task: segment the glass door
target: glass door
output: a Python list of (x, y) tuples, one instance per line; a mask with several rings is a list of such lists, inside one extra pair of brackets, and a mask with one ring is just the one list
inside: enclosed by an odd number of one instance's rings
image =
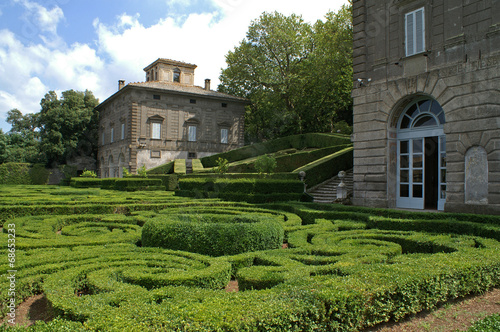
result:
[(439, 192), (438, 205), (438, 210), (444, 211), (444, 205), (446, 201), (446, 136), (440, 136), (439, 139), (439, 187), (438, 194)]
[(412, 138), (414, 139), (400, 140), (398, 146), (398, 183), (397, 206), (403, 208), (420, 209), (424, 209), (424, 142), (424, 138)]

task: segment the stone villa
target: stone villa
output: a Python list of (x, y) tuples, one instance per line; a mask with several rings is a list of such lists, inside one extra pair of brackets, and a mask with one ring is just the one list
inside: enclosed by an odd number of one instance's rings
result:
[(217, 92), (210, 89), (210, 80), (205, 80), (205, 87), (194, 86), (194, 73), (196, 65), (165, 59), (158, 59), (144, 69), (146, 76), (145, 82), (127, 84), (123, 81), (119, 81), (119, 90), (96, 107), (100, 115), (99, 149), (98, 158), (98, 169), (102, 178), (111, 177), (121, 177), (123, 167), (133, 173), (144, 164), (147, 169), (166, 163), (175, 159), (195, 159), (241, 147), (244, 143), (244, 119), (245, 107), (249, 102), (245, 99)]
[(500, 0), (353, 0), (354, 40), (354, 136), (354, 204), (378, 207), (391, 207), (477, 213), (500, 214)]

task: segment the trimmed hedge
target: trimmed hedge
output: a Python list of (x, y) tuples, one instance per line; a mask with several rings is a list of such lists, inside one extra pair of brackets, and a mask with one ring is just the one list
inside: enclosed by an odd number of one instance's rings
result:
[(155, 175), (170, 174), (174, 172), (174, 161), (167, 163), (147, 170), (147, 174), (150, 175)]
[(174, 173), (177, 174), (186, 174), (186, 160), (184, 159), (176, 159), (174, 162)]
[(303, 183), (299, 180), (293, 180), (259, 179), (239, 179), (207, 178), (181, 178), (179, 181), (179, 186), (181, 190), (196, 191), (206, 191), (242, 193), (248, 194), (255, 193), (263, 194), (284, 193), (303, 193)]
[(230, 162), (233, 162), (250, 158), (265, 154), (273, 153), (278, 151), (292, 148), (299, 149), (309, 148), (313, 147), (320, 148), (345, 144), (350, 143), (350, 137), (338, 134), (327, 134), (309, 133), (311, 134), (295, 135), (277, 139), (267, 142), (255, 144), (247, 146), (227, 152), (218, 154), (200, 159), (205, 168), (215, 167), (217, 165), (216, 161), (219, 157), (226, 159)]
[(174, 191), (178, 189), (178, 185), (179, 175), (175, 174), (164, 174), (162, 175), (150, 175), (149, 178), (154, 179), (160, 179), (162, 182), (162, 186), (168, 191)]
[[(280, 155), (276, 154), (270, 155), (275, 158), (277, 165), (275, 171), (280, 173), (291, 172), (298, 168), (325, 156), (330, 155), (343, 149), (352, 146), (352, 144), (345, 144), (341, 145), (305, 151), (298, 151), (295, 149), (286, 154), (287, 150), (279, 151), (284, 153)], [(233, 173), (251, 173), (256, 171), (255, 168), (256, 157), (233, 163), (229, 165), (229, 171)]]
[(71, 178), (71, 186), (77, 188), (99, 188), (111, 190), (128, 191), (140, 191), (165, 190), (165, 187), (162, 183), (162, 179), (154, 178), (128, 177), (130, 178), (108, 178), (104, 179), (88, 178), (77, 178)]
[(115, 190), (126, 191), (151, 190), (165, 190), (165, 188), (162, 184), (162, 180), (153, 178), (119, 178), (115, 180)]
[(353, 147), (349, 147), (330, 155), (317, 160), (294, 170), (293, 172), (297, 173), (302, 171), (306, 172), (306, 178), (305, 180), (309, 187), (312, 187), (321, 183), (337, 175), (341, 170), (345, 171), (351, 169), (353, 166)]
[(283, 242), (284, 231), (280, 223), (268, 218), (257, 216), (231, 216), (224, 218), (219, 215), (215, 215), (210, 218), (186, 215), (182, 217), (169, 216), (168, 220), (154, 220), (146, 222), (142, 231), (142, 245), (148, 247), (157, 247), (192, 252), (212, 256), (232, 255), (250, 251), (255, 251), (280, 248)]
[(31, 184), (30, 169), (31, 164), (27, 163), (16, 163), (10, 162), (8, 163), (0, 164), (0, 184), (20, 185), (25, 184)]
[(203, 165), (199, 159), (193, 159), (192, 162), (192, 169), (194, 173), (203, 172), (204, 170), (204, 169)]
[(181, 178), (179, 181), (180, 190), (176, 190), (176, 196), (199, 198), (219, 198), (232, 201), (245, 201), (251, 203), (263, 203), (281, 201), (287, 201), (300, 200), (303, 192), (303, 183), (298, 180), (255, 179), (238, 179), (208, 178), (202, 177), (200, 178)]
[(30, 177), (31, 181), (31, 184), (36, 185), (44, 185), (48, 183), (49, 177), (51, 173), (45, 166), (44, 164), (33, 164), (29, 172)]
[[(397, 320), (424, 310), (429, 310), (451, 299), (482, 292), (500, 285), (500, 242), (492, 238), (500, 228), (500, 216), (483, 216), (440, 213), (424, 213), (296, 202), (257, 205), (211, 200), (186, 200), (165, 192), (125, 192), (53, 187), (1, 186), (0, 191), (0, 216), (5, 222), (0, 239), (7, 244), (9, 224), (16, 224), (16, 306), (32, 295), (44, 293), (55, 309), (56, 323), (38, 323), (35, 330), (48, 331), (87, 329), (97, 331), (125, 330), (130, 331), (359, 331), (382, 322)], [(193, 253), (141, 246), (141, 226), (148, 222), (181, 220), (186, 224), (225, 224), (253, 214), (258, 222), (279, 224), (284, 230), (288, 248), (263, 250), (216, 258)], [(0, 281), (0, 310), (4, 316), (8, 311), (9, 279), (3, 277)], [(241, 291), (235, 294), (222, 291), (232, 275), (237, 277)], [(0, 266), (1, 274), (8, 275), (9, 265), (6, 259)], [(8, 258), (7, 248), (0, 248), (1, 252)], [(186, 213), (195, 220), (184, 220)]]
[(70, 185), (71, 187), (80, 188), (100, 188), (102, 180), (98, 178), (71, 178)]

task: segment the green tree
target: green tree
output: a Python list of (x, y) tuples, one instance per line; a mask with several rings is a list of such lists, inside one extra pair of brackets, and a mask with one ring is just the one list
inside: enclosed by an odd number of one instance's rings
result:
[[(40, 151), (39, 133), (37, 129), (37, 114), (28, 114), (24, 115), (17, 109), (11, 109), (7, 115), (7, 122), (12, 126), (10, 131), (6, 135), (2, 132), (0, 136), (0, 162), (26, 162), (31, 163), (44, 162), (44, 158)], [(6, 147), (2, 147), (5, 143)]]
[(53, 91), (49, 91), (41, 101), (41, 110), (39, 114), (38, 123), (40, 128), (41, 150), (46, 156), (49, 163), (57, 163), (62, 164), (72, 157), (80, 155), (91, 156), (95, 158), (97, 156), (98, 126), (98, 114), (95, 108), (98, 104), (98, 100), (94, 96), (91, 91), (87, 90), (84, 92), (70, 90), (62, 92), (62, 99), (58, 99), (57, 94)]
[(0, 130), (0, 164), (8, 161), (8, 154), (9, 140), (8, 135), (5, 134), (1, 128)]
[(227, 68), (222, 71), (220, 91), (248, 98), (251, 102), (246, 113), (246, 132), (252, 141), (314, 131), (331, 132), (336, 121), (345, 120), (352, 124), (352, 101), (350, 96), (352, 84), (352, 29), (351, 8), (345, 6), (337, 13), (328, 13), (324, 21), (319, 21), (313, 26), (304, 22), (300, 16), (294, 15), (286, 17), (276, 12), (271, 14), (265, 13), (250, 25), (246, 38), (233, 50), (226, 55)]

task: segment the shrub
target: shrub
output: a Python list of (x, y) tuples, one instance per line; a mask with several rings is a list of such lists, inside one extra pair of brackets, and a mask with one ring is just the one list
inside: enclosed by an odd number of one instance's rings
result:
[(170, 162), (148, 170), (147, 171), (148, 174), (153, 175), (169, 174), (173, 173), (174, 169), (174, 161)]
[(166, 190), (162, 183), (161, 179), (134, 178), (122, 178), (124, 179), (117, 178), (115, 181), (115, 190), (126, 191), (151, 190)]
[(467, 331), (468, 332), (495, 332), (500, 331), (500, 314), (493, 314), (481, 320), (475, 322)]
[(94, 171), (88, 170), (85, 169), (81, 175), (80, 176), (80, 177), (85, 178), (97, 178), (97, 174)]
[(143, 178), (147, 178), (148, 174), (147, 173), (146, 166), (144, 165), (142, 166), (137, 170), (137, 174), (141, 177)]
[(81, 188), (100, 188), (101, 186), (101, 179), (93, 178), (79, 177), (77, 178), (72, 178), (70, 184), (72, 187)]
[(60, 185), (70, 185), (71, 178), (76, 177), (77, 177), (78, 173), (77, 167), (76, 166), (68, 165), (59, 165), (58, 167), (63, 173), (65, 177), (66, 178), (62, 179)]
[(174, 191), (178, 189), (178, 184), (179, 176), (176, 174), (165, 174), (163, 175), (150, 175), (149, 178), (154, 179), (160, 179), (162, 182), (162, 184), (167, 191)]
[(258, 158), (255, 162), (255, 168), (259, 174), (265, 174), (263, 173), (269, 174), (273, 173), (277, 166), (277, 164), (276, 159), (268, 155), (263, 155)]
[(45, 166), (44, 164), (33, 164), (29, 172), (31, 183), (31, 184), (38, 185), (44, 185), (48, 183), (49, 177), (51, 173)]
[(227, 152), (218, 154), (212, 156), (200, 158), (205, 168), (216, 166), (216, 161), (218, 157), (226, 159), (231, 163), (237, 161), (255, 157), (260, 155), (273, 153), (279, 151), (293, 148), (298, 149), (303, 149), (307, 147), (312, 148), (321, 148), (338, 145), (346, 144), (350, 143), (350, 137), (348, 136), (335, 134), (325, 134), (312, 133), (308, 134), (290, 136), (269, 141), (269, 142), (260, 143), (247, 146)]
[(218, 174), (223, 174), (227, 173), (229, 167), (227, 159), (221, 158), (219, 157), (216, 162), (218, 166), (214, 167), (214, 172)]
[(192, 159), (192, 169), (194, 173), (204, 172), (204, 168), (200, 160), (198, 159)]
[(30, 170), (30, 164), (26, 163), (14, 163), (5, 163), (0, 165), (0, 184), (7, 184), (14, 185), (29, 184), (31, 183)]
[(176, 159), (174, 162), (174, 174), (186, 174), (186, 160), (184, 159)]
[(302, 171), (306, 172), (306, 182), (309, 187), (312, 187), (325, 181), (333, 177), (343, 170), (350, 170), (353, 166), (353, 148), (349, 147), (328, 156), (322, 158), (299, 168), (294, 170), (294, 174)]
[(194, 216), (186, 215), (182, 217), (169, 216), (168, 220), (159, 220), (149, 221), (144, 225), (142, 233), (142, 246), (150, 246), (191, 252), (213, 256), (233, 255), (245, 252), (279, 248), (283, 242), (284, 231), (280, 223), (272, 220), (265, 220), (261, 221), (262, 217), (230, 217), (234, 219), (228, 221), (220, 217), (205, 218), (201, 216)]
[(122, 169), (123, 177), (128, 178), (126, 177), (131, 177), (132, 175), (126, 167), (123, 167)]

